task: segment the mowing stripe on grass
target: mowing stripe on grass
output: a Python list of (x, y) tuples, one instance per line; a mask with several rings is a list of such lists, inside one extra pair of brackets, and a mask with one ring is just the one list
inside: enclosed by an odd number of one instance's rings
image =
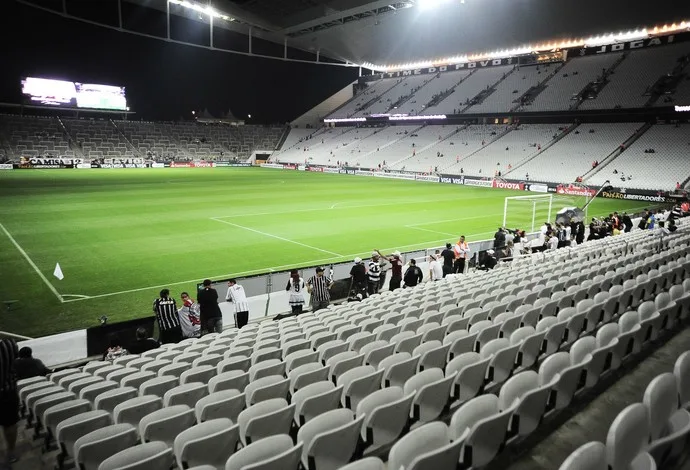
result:
[(237, 224), (216, 218), (210, 218), (212, 220), (256, 233), (262, 235), (298, 245), (304, 247), (319, 251), (339, 257), (342, 257), (343, 255), (306, 244), (285, 238), (265, 232), (261, 231)]
[(60, 294), (39, 269), (26, 252), (19, 244), (4, 226), (4, 225), (0, 223), (0, 227), (5, 234), (17, 249), (20, 253), (27, 261), (33, 269), (53, 293), (57, 298), (61, 302), (65, 302), (63, 298)]

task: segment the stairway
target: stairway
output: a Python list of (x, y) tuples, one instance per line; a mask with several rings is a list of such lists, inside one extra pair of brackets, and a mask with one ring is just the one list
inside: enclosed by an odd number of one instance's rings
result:
[(460, 85), (479, 69), (473, 69), (470, 73), (465, 76), (459, 81), (445, 92), (438, 95), (434, 98), (424, 105), (423, 109), (427, 109), (431, 107), (435, 106), (439, 104), (453, 93), (456, 88)]
[(415, 158), (421, 154), (431, 149), (440, 143), (445, 141), (455, 135), (462, 130), (470, 126), (468, 125), (464, 125), (456, 128), (448, 134), (444, 136), (440, 140), (436, 140), (433, 142), (423, 147), (414, 155), (410, 155), (392, 163), (389, 168), (393, 168), (397, 165), (412, 158)]
[(144, 156), (133, 144), (116, 124), (113, 120), (109, 118), (109, 122), (117, 131), (124, 140), (128, 147), (132, 150), (133, 154), (141, 158), (145, 157)]
[(85, 157), (83, 150), (77, 141), (72, 136), (66, 127), (59, 115), (56, 119), (59, 125), (67, 139), (70, 149), (74, 151), (75, 156), (83, 158)]
[(512, 173), (529, 162), (536, 158), (552, 146), (569, 134), (579, 126), (579, 124), (575, 123), (567, 128), (543, 147), (541, 150), (534, 154), (527, 157), (523, 160), (517, 163), (514, 167), (503, 174), (504, 177)]
[(612, 162), (625, 151), (649, 129), (652, 127), (652, 123), (646, 123), (640, 128), (629, 138), (621, 144), (621, 145), (608, 155), (594, 168), (589, 169), (582, 177), (583, 182), (585, 182), (594, 175), (598, 173)]
[(469, 158), (487, 147), (501, 138), (506, 135), (517, 127), (517, 125), (510, 126), (502, 132), (498, 134), (484, 145), (464, 156), (455, 162), (445, 167), (441, 168), (439, 172), (442, 172), (456, 165), (458, 165)]
[(464, 113), (468, 110), (473, 106), (480, 104), (489, 96), (496, 91), (496, 87), (508, 77), (513, 73), (514, 73), (517, 67), (513, 67), (510, 71), (506, 73), (497, 81), (480, 92), (474, 97), (469, 101), (469, 105), (465, 106), (460, 112), (460, 114)]
[[(409, 136), (411, 134), (415, 133), (426, 126), (426, 124), (422, 124), (424, 125), (419, 126), (411, 131), (407, 134), (400, 137), (392, 140), (374, 150), (372, 150), (352, 160), (352, 162), (356, 162), (363, 158), (365, 158), (390, 146)], [(370, 137), (376, 134), (377, 132), (368, 135), (366, 138)], [(389, 128), (388, 127), (384, 127), (380, 129), (382, 131)]]
[(608, 78), (614, 71), (628, 56), (629, 52), (626, 52), (619, 57), (609, 68), (605, 70), (602, 76), (598, 77), (593, 81), (589, 83), (578, 93), (576, 102), (570, 106), (569, 110), (576, 110), (584, 101), (590, 97), (594, 97), (591, 99), (596, 99), (596, 97), (601, 91), (610, 81)]
[(547, 82), (552, 78), (558, 74), (561, 69), (565, 66), (565, 62), (561, 62), (558, 67), (541, 82), (536, 86), (530, 88), (518, 98), (514, 101), (518, 104), (509, 110), (512, 112), (525, 111), (520, 109), (523, 106), (531, 104), (534, 100), (547, 86)]

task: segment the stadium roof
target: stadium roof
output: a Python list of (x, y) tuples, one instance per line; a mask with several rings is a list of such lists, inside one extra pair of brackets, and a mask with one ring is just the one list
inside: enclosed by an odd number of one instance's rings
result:
[[(119, 0), (185, 17), (190, 20), (205, 23), (213, 16), (213, 26), (271, 41), (282, 46), (300, 49), (349, 64), (374, 64), (385, 67), (394, 64), (410, 63), (514, 48), (531, 44), (584, 38), (594, 35), (621, 32), (690, 20), (690, 2), (629, 0), (450, 0)], [(15, 0), (21, 3), (34, 5), (42, 0)], [(63, 0), (63, 8), (67, 4), (73, 0)]]
[[(686, 20), (690, 18), (690, 2), (623, 0), (580, 0), (576, 2), (559, 0), (263, 0), (211, 0), (216, 9), (232, 11), (238, 16), (245, 14), (263, 20), (270, 31), (289, 37), (289, 44), (308, 50), (319, 50), (327, 56), (355, 63), (389, 64), (515, 47), (530, 43), (580, 37)], [(423, 8), (428, 3), (436, 4), (436, 8)]]

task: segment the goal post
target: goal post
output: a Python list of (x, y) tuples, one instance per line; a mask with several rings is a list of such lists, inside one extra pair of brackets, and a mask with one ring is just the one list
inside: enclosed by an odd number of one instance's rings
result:
[(504, 203), (503, 226), (505, 227), (526, 229), (530, 232), (534, 232), (539, 224), (552, 220), (553, 200), (553, 194), (547, 194), (545, 195), (515, 196), (506, 197)]

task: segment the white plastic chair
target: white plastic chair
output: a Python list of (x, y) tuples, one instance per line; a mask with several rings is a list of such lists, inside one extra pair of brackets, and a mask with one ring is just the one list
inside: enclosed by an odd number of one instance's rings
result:
[(227, 461), (225, 465), (225, 470), (297, 470), (299, 465), (302, 448), (302, 443), (294, 446), (292, 440), (288, 435), (281, 434), (264, 438), (245, 447), (231, 456)]
[(388, 468), (400, 470), (424, 470), (428, 469), (441, 470), (453, 470), (457, 468), (461, 450), (465, 436), (451, 442), (448, 426), (441, 422), (430, 422), (410, 432), (393, 445), (389, 453)]
[(106, 459), (98, 466), (98, 470), (169, 470), (174, 462), (172, 450), (164, 443), (159, 441), (155, 441), (126, 449), (111, 456)]
[(175, 405), (160, 409), (143, 417), (140, 421), (138, 426), (140, 438), (142, 443), (154, 441), (160, 441), (165, 443), (171, 450), (176, 436), (196, 423), (194, 411), (186, 405)]
[(406, 381), (403, 388), (405, 394), (415, 393), (410, 414), (411, 418), (424, 422), (432, 421), (438, 418), (446, 407), (449, 402), (450, 392), (455, 377), (454, 373), (445, 377), (442, 370), (437, 368), (432, 368), (418, 373)]
[(79, 438), (74, 444), (74, 455), (75, 465), (81, 470), (97, 470), (99, 465), (107, 458), (136, 444), (137, 438), (136, 428), (129, 424), (124, 423), (107, 426), (93, 431)]
[(177, 463), (179, 468), (183, 469), (191, 466), (204, 464), (213, 466), (217, 469), (223, 469), (226, 461), (235, 451), (239, 438), (239, 425), (233, 425), (228, 418), (218, 418), (198, 424), (182, 432), (175, 438), (173, 448)]
[(331, 381), (320, 381), (306, 386), (297, 391), (292, 397), (291, 401), (295, 406), (295, 410), (294, 421), (297, 426), (301, 426), (318, 415), (337, 408), (343, 393), (343, 386), (336, 387)]
[(295, 404), (289, 405), (284, 398), (275, 398), (259, 402), (243, 410), (238, 416), (237, 421), (239, 428), (239, 436), (243, 444), (247, 445), (255, 441), (265, 437), (280, 434), (288, 434), (295, 414)]
[(345, 409), (335, 409), (322, 414), (311, 420), (301, 427), (297, 435), (297, 443), (303, 443), (301, 461), (303, 466), (311, 470), (335, 470), (347, 464), (355, 453), (359, 434), (364, 416), (356, 418), (351, 410)]
[(391, 443), (398, 439), (409, 421), (409, 413), (416, 393), (405, 395), (401, 387), (391, 386), (374, 392), (363, 398), (359, 403), (356, 409), (356, 416), (364, 416), (364, 421), (361, 430), (361, 439), (369, 449), (375, 449)]

